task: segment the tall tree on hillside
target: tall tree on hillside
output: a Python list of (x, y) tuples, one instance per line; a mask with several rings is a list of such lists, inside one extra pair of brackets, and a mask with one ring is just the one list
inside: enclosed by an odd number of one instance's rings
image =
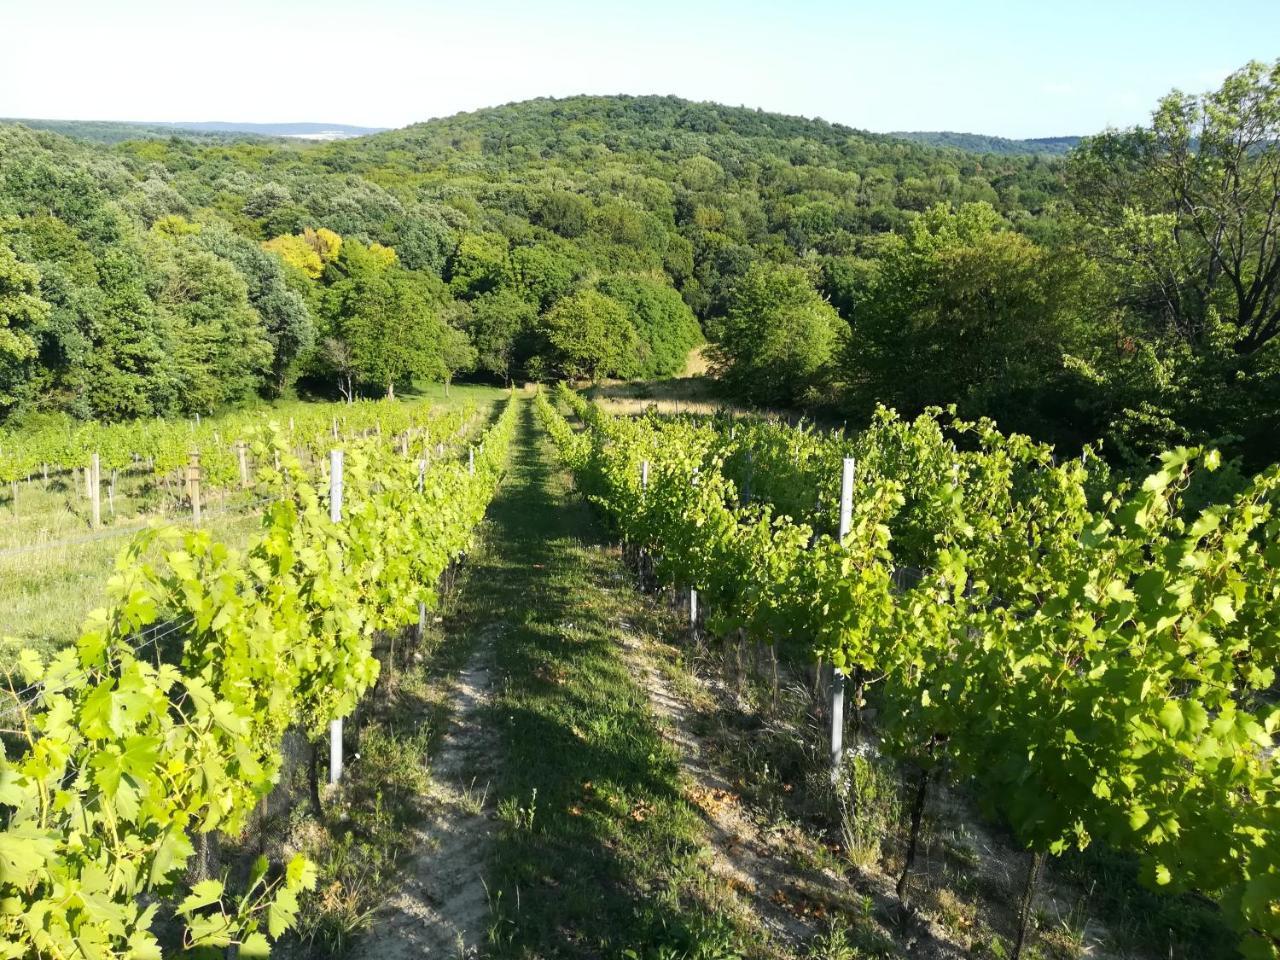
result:
[(273, 353), (269, 383), (270, 392), (279, 397), (292, 382), (297, 359), (313, 347), (316, 334), (314, 321), (304, 296), (290, 286), (285, 268), (281, 261), (252, 242), (233, 233), (220, 225), (203, 226), (197, 237), (201, 247), (231, 262), (243, 276), (248, 288), (249, 301), (262, 318)]
[(653, 275), (607, 276), (597, 284), (600, 291), (623, 305), (639, 337), (641, 348), (637, 361), (637, 375), (644, 377), (665, 377), (677, 375), (685, 366), (689, 353), (702, 339), (702, 331), (692, 311), (677, 292), (661, 274)]
[(243, 276), (231, 263), (201, 248), (194, 236), (170, 240), (155, 236), (151, 243), (160, 281), (156, 296), (177, 408), (184, 413), (205, 412), (222, 405), (243, 402), (255, 393), (269, 370), (273, 353), (264, 321), (249, 301), (249, 290)]
[(595, 290), (587, 288), (561, 299), (543, 316), (542, 324), (552, 351), (551, 363), (562, 375), (569, 378), (587, 377), (594, 380), (606, 376), (631, 376), (638, 337), (623, 307), (615, 301)]
[(36, 354), (36, 346), (30, 330), (43, 322), (50, 314), (50, 306), (39, 297), (40, 274), (33, 268), (20, 262), (2, 236), (0, 236), (0, 410), (14, 402), (20, 374), (24, 363)]
[(711, 356), (721, 376), (734, 392), (760, 403), (778, 404), (815, 401), (830, 383), (834, 372), (833, 364), (849, 329), (831, 305), (817, 292), (803, 268), (757, 262), (729, 288), (726, 314), (708, 324), (712, 341)]
[(963, 205), (956, 211), (938, 203), (917, 220), (906, 238), (896, 237), (883, 249), (875, 271), (862, 276), (863, 287), (847, 292), (852, 329), (843, 369), (862, 410), (881, 402), (913, 415), (929, 405), (959, 404), (966, 415), (986, 415), (1027, 428), (1028, 396), (1047, 393), (1077, 328), (1081, 297), (1079, 262), (1063, 253), (1054, 254), (1011, 229), (991, 206), (981, 203)]
[(463, 323), (477, 352), (476, 362), (479, 367), (502, 379), (505, 384), (509, 384), (518, 346), (523, 336), (535, 326), (538, 316), (536, 308), (528, 301), (511, 291), (498, 291), (477, 298), (470, 303), (470, 310)]
[(1068, 178), (1077, 208), (1097, 231), (1098, 250), (1122, 266), (1131, 303), (1149, 309), (1178, 336), (1199, 347), (1211, 339), (1219, 319), (1228, 326), (1230, 345), (1238, 354), (1253, 354), (1280, 334), (1280, 62), (1269, 66), (1255, 61), (1229, 76), (1220, 89), (1200, 96), (1171, 92), (1154, 112), (1151, 126), (1109, 132), (1087, 139), (1071, 158)]
[(447, 336), (429, 277), (397, 267), (393, 250), (348, 240), (335, 267), (343, 276), (326, 290), (323, 301), (328, 324), (325, 351), (338, 376), (341, 389), (348, 397), (358, 383), (379, 384), (388, 397), (394, 397), (396, 384), (416, 376), (432, 376), (443, 380), (447, 373), (443, 351)]

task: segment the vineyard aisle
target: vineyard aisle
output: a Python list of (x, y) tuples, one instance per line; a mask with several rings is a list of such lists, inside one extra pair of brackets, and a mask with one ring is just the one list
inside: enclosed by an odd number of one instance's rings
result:
[(657, 945), (708, 950), (709, 957), (754, 943), (748, 954), (771, 956), (758, 927), (729, 888), (714, 878), (706, 825), (686, 797), (678, 752), (663, 736), (649, 706), (649, 695), (621, 636), (655, 636), (662, 615), (630, 587), (617, 550), (607, 544), (590, 510), (575, 495), (527, 401), (523, 401), (510, 471), (490, 510), (485, 546), (474, 554), (446, 629), (466, 631), (473, 650), (460, 678), (453, 717), (432, 761), (440, 814), (425, 826), (404, 886), (377, 915), (358, 957), (447, 955), (598, 956), (634, 947), (646, 955)]

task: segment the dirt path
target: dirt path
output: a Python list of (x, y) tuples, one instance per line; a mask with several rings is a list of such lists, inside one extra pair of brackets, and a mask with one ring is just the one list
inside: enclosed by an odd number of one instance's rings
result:
[(656, 651), (624, 628), (621, 639), (637, 675), (643, 678), (653, 712), (662, 722), (664, 737), (679, 750), (681, 767), (690, 784), (689, 795), (706, 820), (713, 874), (733, 891), (744, 911), (757, 918), (761, 928), (780, 949), (788, 952), (798, 950), (820, 932), (821, 926), (817, 915), (804, 916), (790, 907), (798, 902), (828, 902), (847, 899), (848, 893), (840, 889), (841, 881), (831, 873), (799, 870), (778, 835), (766, 832), (743, 804), (728, 778), (710, 763), (699, 737), (693, 732), (690, 707), (655, 666)]
[(372, 919), (371, 931), (350, 955), (357, 960), (398, 960), (411, 958), (475, 956), (482, 942), (489, 914), (482, 871), (483, 858), (492, 830), (491, 810), (487, 809), (488, 770), (492, 763), (493, 739), (480, 719), (491, 699), (492, 638), (500, 626), (482, 632), (469, 662), (451, 683), (450, 698), (454, 706), (431, 763), (431, 791), (425, 799), (429, 814), (408, 840), (417, 853), (406, 866), (401, 884)]

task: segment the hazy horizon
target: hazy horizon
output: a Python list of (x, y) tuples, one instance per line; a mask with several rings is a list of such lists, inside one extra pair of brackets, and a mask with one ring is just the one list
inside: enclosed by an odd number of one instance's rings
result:
[[(1217, 86), (1225, 75), (1252, 59), (1274, 59), (1267, 39), (1280, 35), (1280, 5), (1248, 0), (1233, 18), (1202, 19), (1202, 5), (1188, 2), (1082, 3), (1065, 16), (1050, 8), (987, 0), (962, 8), (931, 2), (893, 9), (823, 0), (801, 0), (784, 11), (764, 4), (659, 0), (640, 11), (627, 5), (550, 0), (534, 9), (510, 0), (485, 0), (463, 11), (440, 4), (377, 0), (357, 9), (328, 0), (233, 1), (213, 7), (134, 0), (106, 7), (84, 0), (55, 5), (20, 5), (5, 16), (14, 43), (0, 67), (0, 117), (187, 124), (211, 116), (235, 123), (311, 122), (391, 128), (511, 102), (597, 91), (643, 95), (656, 92), (836, 122), (868, 131), (954, 131), (1020, 139), (1080, 134), (1144, 121), (1160, 96), (1175, 87), (1195, 92)], [(1233, 27), (1244, 17), (1254, 26), (1246, 32)], [(57, 45), (36, 42), (57, 35)]]

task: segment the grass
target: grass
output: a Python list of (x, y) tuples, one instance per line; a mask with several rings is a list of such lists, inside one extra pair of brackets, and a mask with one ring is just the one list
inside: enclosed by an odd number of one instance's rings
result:
[(630, 589), (617, 551), (605, 544), (586, 506), (576, 501), (526, 403), (522, 412), (513, 469), (490, 512), (492, 547), (471, 569), (470, 616), (506, 625), (495, 641), (497, 691), (490, 720), (499, 737), (502, 753), (492, 791), (502, 815), (488, 870), (492, 916), (490, 951), (498, 957), (595, 957), (633, 951), (637, 957), (697, 957), (706, 960), (740, 955), (740, 933), (720, 910), (707, 866), (700, 817), (684, 797), (677, 754), (663, 739), (648, 710), (647, 695), (623, 662), (618, 635), (624, 623), (637, 630), (648, 630), (644, 605)]
[[(102, 508), (103, 528), (94, 532), (90, 525), (90, 508), (77, 473), (54, 473), (46, 480), (40, 475), (19, 484), (18, 509), (14, 512), (9, 485), (0, 486), (0, 657), (10, 657), (25, 646), (45, 655), (75, 640), (88, 612), (102, 603), (103, 589), (119, 553), (132, 533), (157, 516), (180, 524), (189, 519), (189, 507), (159, 485), (146, 470), (122, 471), (117, 479), (113, 510), (107, 501), (108, 476), (103, 478)], [(252, 492), (208, 491), (205, 496), (205, 524), (231, 546), (246, 547), (258, 527)], [(428, 384), (408, 397), (446, 410), (476, 403), (482, 412), (476, 424), (485, 422), (484, 410), (506, 394), (502, 389), (480, 385), (457, 385), (446, 391), (442, 384)], [(282, 415), (308, 405), (291, 401), (279, 407)]]
[[(133, 476), (119, 483), (116, 518), (105, 516), (103, 530), (90, 530), (84, 496), (64, 477), (51, 477), (47, 489), (42, 480), (34, 480), (20, 492), (21, 513), (16, 517), (6, 510), (0, 520), (0, 657), (9, 657), (25, 646), (45, 655), (73, 641), (89, 611), (103, 602), (103, 589), (114, 567), (116, 557), (131, 537), (149, 518), (166, 515), (157, 511), (158, 498), (147, 493), (140, 477)], [(234, 547), (244, 546), (258, 526), (256, 512), (240, 507), (250, 499), (239, 492), (222, 503), (217, 499), (206, 505), (206, 525)], [(188, 513), (168, 512), (169, 519), (179, 523), (189, 520)]]

